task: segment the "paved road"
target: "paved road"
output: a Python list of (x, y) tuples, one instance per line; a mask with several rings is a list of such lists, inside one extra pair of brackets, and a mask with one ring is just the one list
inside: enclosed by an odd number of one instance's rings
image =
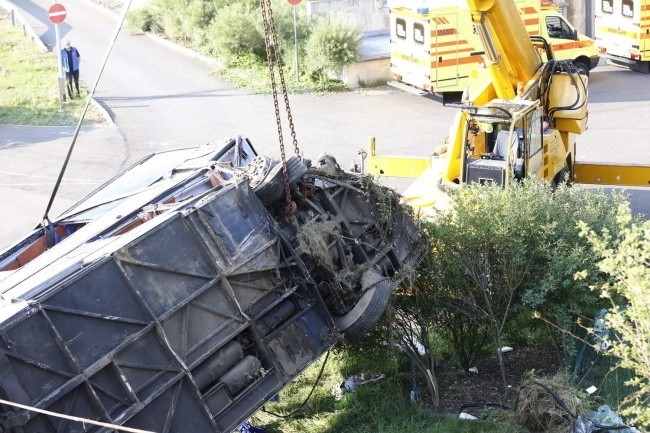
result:
[[(60, 210), (105, 180), (120, 168), (155, 150), (197, 145), (239, 135), (251, 138), (258, 151), (278, 155), (276, 128), (271, 97), (237, 90), (209, 76), (212, 65), (160, 44), (145, 36), (134, 36), (123, 32), (119, 36), (97, 90), (96, 97), (113, 116), (118, 129), (107, 132), (111, 140), (101, 139), (98, 131), (85, 131), (78, 140), (78, 146), (87, 150), (95, 163), (79, 164), (78, 171), (70, 170), (65, 182), (71, 184), (54, 208)], [(376, 136), (378, 149), (384, 153), (426, 155), (446, 138), (455, 110), (431, 101), (383, 87), (352, 92), (326, 95), (303, 94), (291, 96), (292, 111), (300, 146), (307, 157), (313, 158), (324, 152), (335, 154), (343, 166), (348, 167), (365, 144), (368, 136)], [(593, 71), (590, 86), (590, 129), (579, 139), (578, 160), (650, 163), (647, 141), (650, 125), (645, 114), (650, 110), (650, 77), (605, 65)], [(0, 207), (0, 220), (12, 214), (16, 223), (0, 228), (0, 246), (15, 238), (40, 219), (39, 202), (46, 202), (51, 188), (46, 182), (13, 182), (16, 172), (35, 174), (50, 173), (48, 180), (52, 182), (64, 147), (26, 141), (26, 144), (0, 149), (0, 194), (9, 205)], [(82, 57), (81, 78), (89, 88), (94, 82), (118, 18), (86, 2), (75, 2), (68, 7), (68, 17), (60, 29), (62, 38), (68, 38), (79, 48)], [(54, 32), (44, 14), (51, 3), (47, 0), (11, 0), (35, 20), (46, 45), (55, 46)], [(650, 215), (650, 199), (645, 192), (638, 192), (634, 199), (635, 209)], [(16, 198), (31, 195), (33, 204), (28, 207), (15, 202)], [(18, 163), (21, 170), (3, 170)], [(74, 179), (86, 179), (84, 184)], [(0, 127), (0, 140), (4, 128)]]

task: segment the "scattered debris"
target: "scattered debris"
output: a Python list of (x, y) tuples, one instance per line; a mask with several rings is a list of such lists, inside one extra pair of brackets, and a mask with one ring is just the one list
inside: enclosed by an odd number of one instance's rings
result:
[(616, 430), (619, 433), (638, 433), (638, 430), (632, 427), (620, 429), (621, 426), (625, 426), (623, 419), (614, 411), (607, 405), (601, 405), (596, 412), (591, 412), (589, 417), (592, 422), (597, 425), (602, 426), (613, 427), (617, 427)]
[(375, 382), (384, 378), (386, 375), (379, 373), (361, 373), (350, 377), (345, 381), (332, 387), (331, 392), (335, 399), (335, 401), (340, 401), (345, 393), (356, 392), (359, 386), (368, 383)]
[(248, 421), (246, 421), (240, 425), (237, 430), (240, 433), (266, 433), (266, 429), (254, 426)]

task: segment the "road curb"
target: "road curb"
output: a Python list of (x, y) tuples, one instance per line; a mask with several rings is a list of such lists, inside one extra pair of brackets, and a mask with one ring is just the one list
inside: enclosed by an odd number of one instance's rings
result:
[(40, 51), (45, 52), (50, 51), (33, 29), (29, 24), (20, 11), (16, 6), (4, 0), (0, 0), (0, 9), (4, 9), (11, 13), (12, 11), (14, 15), (18, 22), (22, 23), (23, 29), (37, 46)]
[(112, 117), (108, 111), (103, 105), (102, 103), (93, 98), (91, 98), (91, 103), (100, 113), (107, 123), (111, 124), (115, 124)]
[(189, 48), (184, 47), (170, 40), (151, 32), (144, 32), (144, 35), (150, 39), (168, 48), (176, 51), (189, 57), (197, 59), (207, 63), (214, 67), (223, 67), (222, 63), (215, 59), (201, 54), (194, 51)]

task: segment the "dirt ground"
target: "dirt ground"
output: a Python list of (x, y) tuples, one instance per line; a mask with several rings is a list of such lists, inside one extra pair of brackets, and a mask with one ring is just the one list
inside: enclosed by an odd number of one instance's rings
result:
[[(514, 407), (518, 387), (526, 373), (534, 369), (537, 376), (554, 374), (560, 366), (560, 360), (559, 355), (554, 348), (546, 346), (544, 347), (515, 347), (513, 351), (504, 354), (507, 381), (511, 388), (507, 400), (504, 399), (503, 388), (498, 360), (496, 355), (480, 360), (475, 363), (478, 373), (471, 372), (464, 370), (446, 370), (444, 366), (438, 374), (440, 383), (440, 413), (460, 414), (463, 405), (476, 404), (494, 404)], [(464, 408), (463, 412), (479, 416), (481, 408)]]

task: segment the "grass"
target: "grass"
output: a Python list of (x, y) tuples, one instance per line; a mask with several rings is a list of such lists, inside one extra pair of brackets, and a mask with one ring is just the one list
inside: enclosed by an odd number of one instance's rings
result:
[[(88, 93), (82, 89), (82, 99), (73, 99), (63, 103), (63, 110), (59, 113), (59, 101), (57, 79), (58, 70), (57, 57), (54, 53), (40, 52), (28, 36), (19, 28), (11, 26), (10, 20), (6, 17), (0, 17), (0, 32), (2, 39), (0, 46), (0, 124), (47, 126), (72, 126), (78, 123)], [(84, 124), (97, 124), (105, 121), (97, 109), (91, 105), (84, 119)]]
[[(249, 90), (254, 93), (267, 93), (271, 92), (271, 85), (268, 66), (251, 56), (241, 56), (235, 59), (230, 59), (224, 62), (222, 66), (216, 68), (212, 73), (216, 78), (230, 83), (237, 88)], [(312, 92), (321, 93), (326, 93), (346, 90), (346, 88), (340, 81), (334, 80), (327, 80), (315, 81), (311, 80), (302, 72), (296, 78), (295, 67), (292, 63), (283, 66), (283, 73), (288, 92), (296, 92), (308, 90)], [(281, 89), (279, 77), (276, 74), (276, 84), (279, 91)]]
[[(436, 414), (423, 405), (411, 403), (408, 398), (409, 391), (402, 385), (408, 382), (410, 371), (401, 363), (388, 357), (379, 362), (374, 362), (376, 368), (387, 376), (379, 381), (361, 385), (355, 393), (346, 393), (340, 401), (336, 402), (330, 391), (333, 387), (337, 387), (347, 376), (364, 371), (355, 369), (368, 365), (367, 359), (359, 363), (349, 357), (342, 350), (331, 355), (317, 387), (305, 406), (291, 417), (280, 418), (261, 410), (254, 415), (251, 421), (255, 426), (264, 426), (269, 433), (300, 433), (304, 432), (317, 433), (398, 433), (406, 432), (415, 433), (514, 433), (519, 430), (505, 422), (457, 420), (456, 416)], [(266, 404), (265, 410), (282, 415), (296, 410), (306, 398), (316, 380), (324, 358), (316, 362), (281, 392), (279, 402)]]
[(599, 404), (607, 404), (615, 411), (620, 411), (623, 407), (623, 400), (634, 391), (634, 388), (624, 383), (632, 379), (634, 375), (632, 371), (617, 366), (620, 361), (612, 356), (600, 356), (593, 359), (594, 365), (582, 379), (583, 389), (589, 385), (593, 385), (598, 389), (592, 397)]

